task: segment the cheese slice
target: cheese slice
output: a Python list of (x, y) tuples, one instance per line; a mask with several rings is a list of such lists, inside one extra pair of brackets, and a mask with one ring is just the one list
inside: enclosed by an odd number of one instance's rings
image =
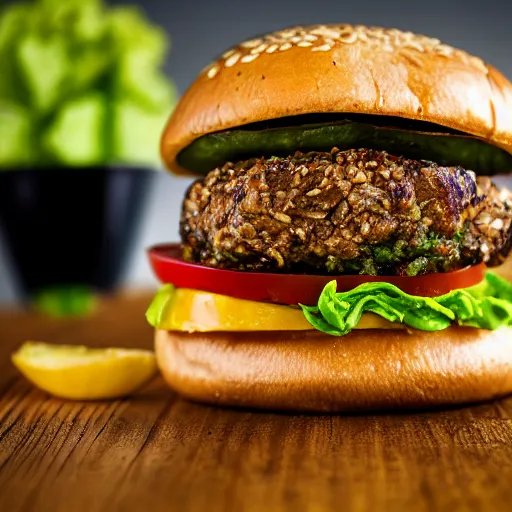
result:
[[(288, 306), (240, 299), (213, 293), (183, 288), (179, 288), (174, 291), (172, 298), (159, 322), (158, 328), (162, 330), (191, 332), (232, 331), (263, 331), (286, 330), (314, 330), (312, 326), (306, 319), (298, 306)], [(401, 324), (392, 323), (373, 313), (364, 313), (355, 329), (401, 329), (405, 327)]]

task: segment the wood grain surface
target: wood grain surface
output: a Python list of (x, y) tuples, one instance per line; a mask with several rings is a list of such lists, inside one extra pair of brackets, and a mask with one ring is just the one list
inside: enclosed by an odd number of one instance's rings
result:
[(0, 512), (9, 511), (221, 511), (450, 511), (512, 511), (512, 399), (466, 408), (415, 413), (332, 416), (294, 415), (218, 409), (186, 402), (167, 390), (159, 377), (131, 399), (109, 402), (68, 402), (51, 397), (35, 389), (17, 375), (9, 360), (10, 353), (24, 340), (31, 339), (57, 343), (84, 343), (97, 346), (152, 346), (152, 334), (143, 317), (150, 295), (133, 295), (104, 300), (97, 314), (88, 319), (57, 321), (27, 313), (8, 311), (0, 312)]

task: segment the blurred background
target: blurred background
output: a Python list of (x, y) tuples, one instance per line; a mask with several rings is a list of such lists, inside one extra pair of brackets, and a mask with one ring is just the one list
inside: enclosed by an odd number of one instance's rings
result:
[[(152, 173), (146, 198), (139, 197), (140, 211), (127, 214), (136, 227), (127, 246), (127, 259), (121, 266), (120, 281), (122, 285), (139, 288), (156, 286), (145, 257), (144, 248), (155, 243), (177, 240), (180, 202), (191, 179), (175, 178), (163, 172), (158, 157), (158, 137), (166, 118), (176, 101), (202, 68), (231, 45), (255, 35), (297, 24), (340, 22), (394, 27), (426, 34), (482, 57), (512, 79), (512, 2), (501, 0), (476, 1), (434, 0), (419, 3), (408, 0), (359, 0), (352, 2), (333, 0), (260, 0), (256, 2), (245, 0), (150, 0), (128, 1), (70, 0), (39, 0), (26, 3), (8, 1), (0, 4), (0, 189), (8, 190), (1, 177), (18, 172), (39, 163), (47, 167), (94, 168), (116, 165), (132, 171)], [(21, 301), (23, 290), (16, 273), (4, 226), (0, 236), (0, 306)], [(60, 41), (70, 37), (76, 67), (61, 63), (56, 57), (62, 48), (45, 44), (53, 30), (59, 31)], [(89, 140), (108, 132), (109, 147), (99, 149)], [(12, 56), (22, 61), (23, 73), (15, 78), (9, 64)], [(76, 119), (91, 130), (85, 145), (81, 144)], [(81, 20), (70, 35), (66, 16)], [(81, 215), (90, 215), (101, 206), (91, 199), (91, 213), (82, 210)], [(33, 248), (31, 257), (37, 259), (46, 248)], [(46, 78), (60, 74), (60, 85)], [(34, 126), (38, 127), (40, 137), (34, 141)], [(102, 40), (96, 31), (109, 30)], [(107, 115), (98, 106), (109, 105)], [(68, 189), (59, 193), (70, 195), (75, 191)]]

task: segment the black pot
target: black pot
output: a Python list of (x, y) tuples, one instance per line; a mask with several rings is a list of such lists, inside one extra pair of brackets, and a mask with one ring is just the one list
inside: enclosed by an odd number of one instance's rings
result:
[(4, 235), (14, 268), (18, 275), (22, 291), (27, 297), (50, 287), (82, 286), (102, 291), (110, 291), (116, 288), (123, 276), (139, 226), (155, 171), (140, 167), (104, 166), (86, 168), (49, 168), (0, 171), (0, 223), (3, 227)]

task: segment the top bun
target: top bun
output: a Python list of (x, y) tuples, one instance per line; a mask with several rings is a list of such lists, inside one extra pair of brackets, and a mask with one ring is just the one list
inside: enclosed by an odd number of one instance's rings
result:
[(498, 71), (478, 58), (446, 45), (435, 39), (397, 30), (346, 25), (316, 25), (294, 27), (244, 42), (224, 53), (221, 58), (206, 68), (185, 93), (168, 122), (161, 143), (162, 156), (166, 165), (177, 174), (191, 173), (176, 162), (179, 152), (200, 136), (250, 123), (283, 117), (316, 113), (351, 113), (393, 116), (429, 122), (479, 137), (512, 153), (512, 84)]

